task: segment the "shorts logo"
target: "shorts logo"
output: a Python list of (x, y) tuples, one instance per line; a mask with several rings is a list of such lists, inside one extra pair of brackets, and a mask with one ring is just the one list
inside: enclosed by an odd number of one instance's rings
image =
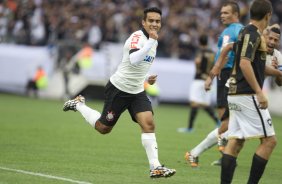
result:
[(268, 122), (269, 126), (272, 126), (272, 120), (271, 119), (267, 119), (267, 124)]
[(229, 109), (230, 110), (238, 111), (242, 111), (241, 107), (234, 103), (228, 103)]
[(115, 114), (111, 111), (109, 111), (106, 116), (107, 121), (113, 121)]

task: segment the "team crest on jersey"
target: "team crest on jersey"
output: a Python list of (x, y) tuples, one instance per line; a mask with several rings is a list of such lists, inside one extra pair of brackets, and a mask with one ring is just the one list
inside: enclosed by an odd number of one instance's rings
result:
[(267, 119), (267, 124), (268, 122), (269, 126), (272, 126), (272, 120), (271, 119)]
[(111, 111), (108, 111), (107, 115), (106, 116), (107, 121), (113, 121), (114, 117), (115, 117), (115, 113)]

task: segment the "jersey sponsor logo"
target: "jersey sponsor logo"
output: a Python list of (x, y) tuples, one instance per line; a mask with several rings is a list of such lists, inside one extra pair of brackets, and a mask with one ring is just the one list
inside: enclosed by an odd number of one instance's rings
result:
[(149, 55), (145, 56), (145, 57), (144, 61), (149, 62), (153, 62), (154, 58), (153, 56), (147, 56)]
[(238, 111), (242, 111), (241, 107), (234, 103), (228, 103), (229, 109), (230, 110)]
[(226, 46), (229, 42), (230, 36), (228, 35), (224, 35), (223, 38), (222, 48)]
[(106, 116), (107, 121), (113, 121), (115, 116), (115, 113), (111, 111), (109, 111)]
[(137, 47), (137, 45), (141, 36), (140, 34), (134, 34), (131, 40), (130, 47), (132, 49), (136, 49)]

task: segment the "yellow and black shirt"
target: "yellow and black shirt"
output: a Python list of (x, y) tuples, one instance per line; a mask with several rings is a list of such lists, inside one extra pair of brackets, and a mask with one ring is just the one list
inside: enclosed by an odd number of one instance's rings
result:
[(200, 63), (196, 64), (196, 70), (195, 79), (207, 80), (206, 79), (207, 77), (212, 66), (213, 66), (213, 62), (215, 57), (215, 54), (211, 49), (205, 48), (201, 49), (199, 49), (196, 57), (199, 57), (200, 59)]
[(240, 60), (243, 58), (249, 60), (251, 63), (256, 79), (261, 87), (263, 86), (266, 57), (266, 45), (265, 41), (263, 37), (259, 32), (258, 28), (250, 23), (249, 25), (242, 29), (238, 36), (238, 40), (236, 44), (234, 44), (235, 56), (235, 62), (232, 69), (232, 73), (229, 82), (230, 87), (229, 90), (229, 95), (246, 94), (255, 94), (254, 90), (251, 88), (246, 79), (245, 79), (240, 67)]

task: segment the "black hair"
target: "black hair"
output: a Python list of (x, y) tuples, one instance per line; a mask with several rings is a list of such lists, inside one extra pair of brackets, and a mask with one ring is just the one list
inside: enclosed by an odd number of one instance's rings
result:
[(238, 19), (240, 16), (240, 8), (237, 2), (233, 0), (228, 0), (230, 1), (225, 1), (222, 5), (222, 7), (229, 6), (231, 6), (232, 10), (232, 13), (237, 13), (238, 15)]
[(201, 36), (200, 34), (199, 41), (200, 45), (205, 46), (208, 44), (208, 36), (204, 34), (202, 34)]
[(273, 27), (269, 30), (280, 35), (281, 33), (280, 29), (276, 27)]
[(146, 8), (144, 11), (144, 15), (143, 20), (146, 20), (147, 16), (147, 13), (151, 12), (160, 13), (158, 14), (162, 15), (162, 12), (159, 8), (155, 7), (148, 7), (150, 8)]
[(254, 0), (251, 6), (250, 11), (250, 18), (254, 20), (257, 20), (258, 21), (263, 19), (268, 13), (272, 13), (273, 9), (272, 11), (272, 5), (270, 1), (268, 0)]

